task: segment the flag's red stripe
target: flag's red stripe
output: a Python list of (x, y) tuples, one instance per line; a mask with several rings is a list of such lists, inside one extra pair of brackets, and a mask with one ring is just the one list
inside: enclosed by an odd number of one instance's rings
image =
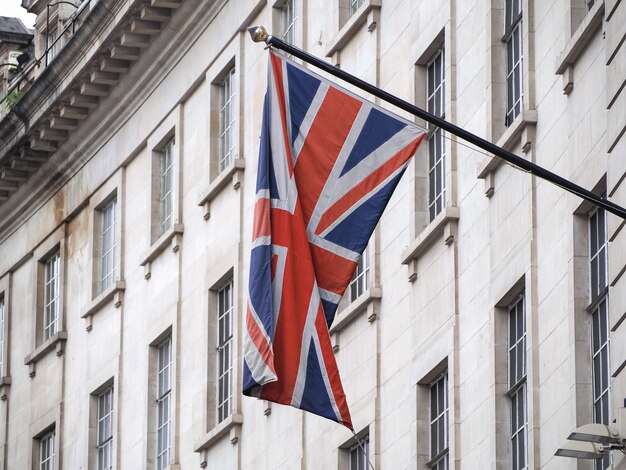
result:
[(361, 102), (333, 88), (329, 88), (324, 100), (310, 128), (296, 162), (296, 183), (298, 188), (299, 200), (302, 207), (305, 224), (307, 224), (314, 210), (321, 192), (340, 152), (362, 104)]
[[(342, 295), (352, 276), (356, 267), (356, 263), (311, 243), (310, 246), (311, 254), (315, 268), (317, 282), (319, 287), (339, 295)], [(327, 268), (332, 266), (332, 270)]]
[(325, 318), (320, 304), (316, 318), (315, 325), (320, 344), (320, 349), (322, 353), (323, 360), (333, 395), (343, 423), (345, 425), (352, 429), (351, 419), (334, 354), (331, 343)]
[(273, 361), (273, 355), (270, 344), (268, 342), (266, 337), (260, 327), (255, 320), (248, 305), (246, 317), (246, 324), (248, 333), (254, 344), (268, 368), (275, 374), (275, 371)]
[(270, 55), (278, 102), (279, 106), (278, 106), (281, 118), (285, 154), (286, 162), (290, 177), (293, 175), (293, 169), (290, 140), (288, 137), (286, 110), (286, 102), (284, 93), (285, 93), (283, 85), (283, 67), (282, 69), (283, 60), (274, 55)]
[(253, 231), (252, 239), (255, 240), (259, 237), (264, 236), (271, 236), (270, 215), (270, 201), (266, 198), (262, 198), (256, 201), (254, 210)]
[(340, 217), (344, 214), (356, 203), (380, 184), (407, 161), (415, 152), (425, 134), (422, 134), (414, 141), (387, 161), (329, 208), (320, 219), (320, 221), (316, 229), (316, 234), (320, 234)]
[(278, 381), (264, 385), (264, 393), (281, 403), (291, 404), (294, 388), (298, 373), (303, 332), (315, 278), (308, 243), (307, 235), (301, 218), (296, 217), (284, 210), (272, 209), (272, 237), (274, 245), (288, 247), (284, 271), (281, 302), (273, 343), (274, 351), (282, 351), (273, 358)]

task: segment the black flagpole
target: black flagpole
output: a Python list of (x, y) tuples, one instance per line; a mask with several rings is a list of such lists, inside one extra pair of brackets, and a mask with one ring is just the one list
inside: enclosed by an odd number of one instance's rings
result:
[(626, 209), (608, 200), (604, 199), (590, 191), (532, 162), (518, 156), (470, 132), (413, 105), (340, 69), (290, 44), (275, 36), (269, 35), (262, 26), (255, 26), (248, 29), (254, 41), (259, 42), (263, 41), (269, 46), (282, 50), (347, 82), (420, 118), (518, 167), (552, 183), (613, 214), (626, 220)]

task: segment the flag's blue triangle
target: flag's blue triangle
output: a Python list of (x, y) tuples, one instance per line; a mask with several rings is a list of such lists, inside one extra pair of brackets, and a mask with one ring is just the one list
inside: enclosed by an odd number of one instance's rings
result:
[(362, 253), (365, 249), (373, 231), (390, 197), (403, 173), (403, 171), (401, 171), (376, 193), (356, 209), (326, 235), (325, 239), (358, 253)]
[(406, 124), (374, 108), (372, 108), (356, 141), (341, 173), (341, 177), (361, 161), (405, 127)]
[(289, 86), (288, 96), (291, 119), (291, 144), (293, 144), (299, 132), (303, 120), (320, 85), (320, 80), (308, 74), (289, 64), (287, 66), (287, 75)]
[(306, 381), (302, 398), (300, 408), (314, 413), (335, 421), (337, 420), (329, 398), (325, 383), (322, 376), (315, 347), (313, 340), (311, 340), (307, 361)]
[(321, 301), (325, 316), (327, 325), (330, 329), (330, 325), (331, 325), (334, 318), (335, 313), (337, 309), (337, 304), (333, 302), (322, 299)]

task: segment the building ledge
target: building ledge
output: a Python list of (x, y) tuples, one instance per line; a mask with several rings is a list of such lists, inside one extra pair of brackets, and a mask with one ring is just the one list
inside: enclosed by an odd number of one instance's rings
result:
[(167, 230), (154, 242), (148, 251), (144, 256), (139, 266), (144, 266), (144, 277), (147, 281), (151, 276), (151, 264), (153, 260), (157, 258), (160, 253), (170, 244), (173, 253), (179, 252), (183, 231), (184, 233), (184, 228), (183, 224), (175, 224)]
[(368, 25), (368, 31), (373, 31), (376, 27), (376, 20), (369, 15), (374, 9), (379, 10), (381, 7), (381, 0), (366, 0), (341, 28), (338, 33), (329, 44), (329, 48), (325, 56), (330, 57), (336, 52), (342, 49), (346, 44), (355, 34), (358, 29), (367, 21)]
[[(516, 118), (501, 137), (496, 144), (509, 152), (519, 145), (524, 153), (528, 153), (531, 149), (534, 140), (537, 120), (537, 110), (523, 110)], [(487, 156), (480, 162), (478, 170), (477, 178), (485, 180), (485, 196), (492, 197), (494, 190), (494, 182), (493, 173), (505, 162), (500, 157), (494, 156)]]
[(0, 400), (2, 401), (6, 401), (8, 397), (8, 393), (12, 382), (11, 376), (2, 376), (0, 379)]
[[(340, 331), (348, 325), (355, 318), (363, 312), (368, 310), (368, 308), (372, 302), (380, 300), (382, 296), (382, 289), (379, 287), (371, 287), (366, 290), (356, 299), (336, 315), (334, 321), (329, 330), (330, 333), (335, 333)], [(368, 322), (372, 323), (377, 317), (377, 313), (375, 308), (368, 316)]]
[(245, 159), (241, 158), (236, 158), (214, 179), (201, 197), (198, 205), (203, 207), (203, 216), (204, 220), (208, 220), (210, 217), (210, 204), (212, 200), (214, 200), (227, 184), (232, 183), (232, 187), (235, 191), (240, 187), (245, 167)]
[(34, 377), (36, 372), (35, 366), (38, 361), (54, 349), (56, 350), (56, 355), (61, 356), (64, 351), (64, 346), (67, 339), (67, 332), (62, 330), (57, 332), (41, 344), (31, 353), (25, 357), (24, 363), (30, 367), (29, 374), (30, 377)]
[(230, 434), (231, 444), (236, 444), (238, 441), (238, 432), (234, 432), (236, 427), (237, 428), (241, 427), (243, 420), (242, 414), (238, 413), (233, 413), (207, 433), (199, 440), (194, 445), (195, 452), (200, 452), (209, 449), (225, 436), (226, 434)]
[(113, 300), (115, 308), (119, 308), (123, 301), (123, 294), (125, 290), (125, 280), (118, 280), (114, 282), (115, 283), (99, 295), (88, 305), (81, 317), (87, 320), (86, 330), (91, 332), (92, 326), (92, 316), (107, 304)]
[(445, 245), (449, 245), (454, 241), (455, 231), (452, 226), (452, 223), (458, 221), (460, 212), (458, 207), (454, 206), (446, 206), (407, 248), (403, 251), (401, 262), (410, 266), (409, 282), (413, 282), (416, 278), (416, 270), (414, 265), (417, 258), (433, 243), (440, 237), (443, 237)]
[(576, 30), (562, 52), (557, 59), (556, 74), (564, 74), (569, 66), (573, 65), (584, 50), (597, 30), (601, 28), (605, 7), (604, 0), (601, 0), (596, 2), (592, 8), (587, 14), (580, 25)]

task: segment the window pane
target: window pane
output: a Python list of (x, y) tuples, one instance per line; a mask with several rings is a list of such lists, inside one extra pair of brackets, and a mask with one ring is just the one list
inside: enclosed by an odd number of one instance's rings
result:
[[(430, 220), (433, 220), (439, 212), (443, 209), (445, 197), (445, 167), (443, 163), (445, 156), (444, 133), (439, 129), (435, 129), (429, 137), (429, 212)], [(427, 107), (429, 112), (440, 117), (445, 117), (445, 73), (444, 69), (445, 65), (445, 50), (442, 48), (427, 65), (427, 88), (426, 92), (427, 100)]]

